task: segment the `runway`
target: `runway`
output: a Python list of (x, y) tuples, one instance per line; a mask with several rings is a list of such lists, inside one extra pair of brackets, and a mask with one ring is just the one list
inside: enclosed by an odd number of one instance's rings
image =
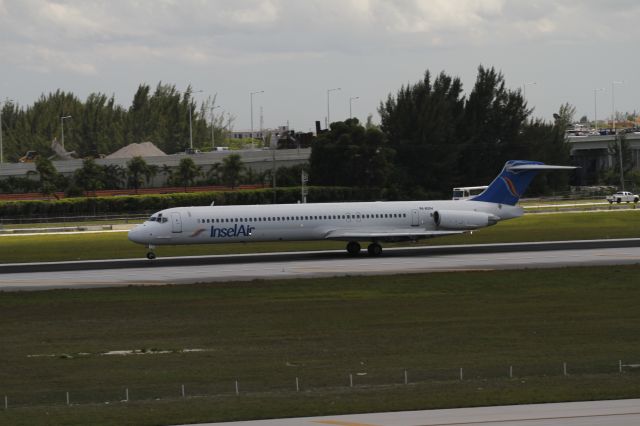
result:
[(535, 268), (573, 266), (617, 265), (640, 264), (640, 239), (619, 239), (615, 240), (602, 240), (451, 246), (386, 249), (381, 257), (373, 258), (364, 255), (352, 258), (341, 251), (186, 257), (157, 259), (153, 261), (140, 259), (0, 265), (0, 291), (24, 290), (39, 290), (59, 288), (83, 288), (137, 285), (149, 285), (265, 279), (282, 279), (356, 275), (370, 275), (456, 271)]
[(598, 401), (487, 407), (379, 413), (269, 420), (202, 424), (198, 426), (301, 426), (310, 425), (369, 426), (452, 426), (456, 425), (479, 426), (626, 426), (634, 426), (640, 424), (640, 399), (626, 400)]

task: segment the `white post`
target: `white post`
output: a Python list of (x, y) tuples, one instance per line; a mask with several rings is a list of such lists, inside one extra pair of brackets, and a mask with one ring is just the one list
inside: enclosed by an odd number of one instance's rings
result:
[(513, 378), (513, 366), (510, 366), (509, 371), (509, 377), (512, 378)]
[(236, 380), (235, 383), (235, 387), (236, 395), (239, 395), (239, 389), (238, 380)]
[(299, 388), (299, 379), (300, 378), (296, 377), (296, 390), (298, 393), (300, 389)]
[(463, 368), (460, 368), (459, 374), (459, 378), (461, 381), (464, 380), (463, 372)]
[(185, 387), (183, 383), (181, 386), (181, 392), (182, 398), (185, 398)]
[(404, 370), (404, 384), (407, 385), (408, 383), (408, 375), (407, 370)]
[(334, 88), (332, 89), (328, 89), (327, 92), (327, 129), (328, 129), (331, 123), (330, 116), (330, 93), (333, 91), (341, 90), (341, 88)]
[(70, 404), (70, 399), (69, 392), (66, 392), (66, 402), (69, 407)]
[(350, 386), (351, 387), (353, 387), (353, 375), (351, 374), (349, 374)]
[(622, 362), (623, 361), (619, 360), (619, 373), (622, 373), (623, 372), (622, 367)]
[(567, 364), (565, 361), (563, 364), (563, 372), (566, 377), (567, 375)]
[(129, 402), (129, 391), (127, 387), (125, 390), (125, 402)]
[(0, 163), (1, 165), (4, 161), (3, 160), (3, 141), (2, 118), (2, 104), (0, 101)]
[(8, 408), (8, 398), (5, 394), (4, 401), (4, 407), (6, 411)]

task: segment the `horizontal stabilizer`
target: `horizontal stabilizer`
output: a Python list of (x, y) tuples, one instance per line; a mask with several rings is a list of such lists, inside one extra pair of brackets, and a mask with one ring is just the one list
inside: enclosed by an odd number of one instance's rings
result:
[(573, 170), (578, 167), (570, 166), (549, 165), (543, 164), (522, 164), (518, 165), (509, 166), (506, 168), (510, 171), (541, 171), (562, 170)]
[(490, 184), (484, 192), (470, 199), (470, 201), (478, 201), (509, 205), (514, 206), (523, 195), (532, 180), (539, 172), (550, 171), (565, 171), (577, 169), (576, 167), (570, 166), (547, 165), (541, 162), (522, 160), (511, 160), (507, 161), (503, 169), (496, 179)]

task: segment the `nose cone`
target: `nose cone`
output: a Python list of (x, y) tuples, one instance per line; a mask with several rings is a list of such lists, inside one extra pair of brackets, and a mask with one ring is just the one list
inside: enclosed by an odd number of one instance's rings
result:
[(135, 243), (142, 244), (146, 244), (148, 241), (148, 236), (145, 228), (146, 228), (145, 224), (141, 224), (134, 227), (128, 233), (128, 239)]

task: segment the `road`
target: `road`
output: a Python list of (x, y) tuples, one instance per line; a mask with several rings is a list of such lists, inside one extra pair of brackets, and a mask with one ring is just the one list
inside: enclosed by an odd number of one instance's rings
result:
[(349, 257), (342, 251), (334, 251), (164, 258), (151, 261), (140, 259), (0, 265), (0, 290), (38, 290), (58, 288), (84, 288), (135, 285), (148, 285), (265, 279), (301, 278), (356, 275), (370, 275), (448, 271), (510, 269), (600, 265), (624, 265), (640, 263), (640, 239), (621, 239), (555, 242), (426, 247), (387, 249), (380, 258), (371, 258), (365, 255), (353, 258)]
[(303, 426), (307, 425), (372, 426), (452, 426), (456, 425), (477, 426), (624, 426), (636, 426), (640, 424), (640, 399), (597, 401), (487, 407), (381, 413), (329, 416), (302, 418), (203, 424), (198, 426)]

